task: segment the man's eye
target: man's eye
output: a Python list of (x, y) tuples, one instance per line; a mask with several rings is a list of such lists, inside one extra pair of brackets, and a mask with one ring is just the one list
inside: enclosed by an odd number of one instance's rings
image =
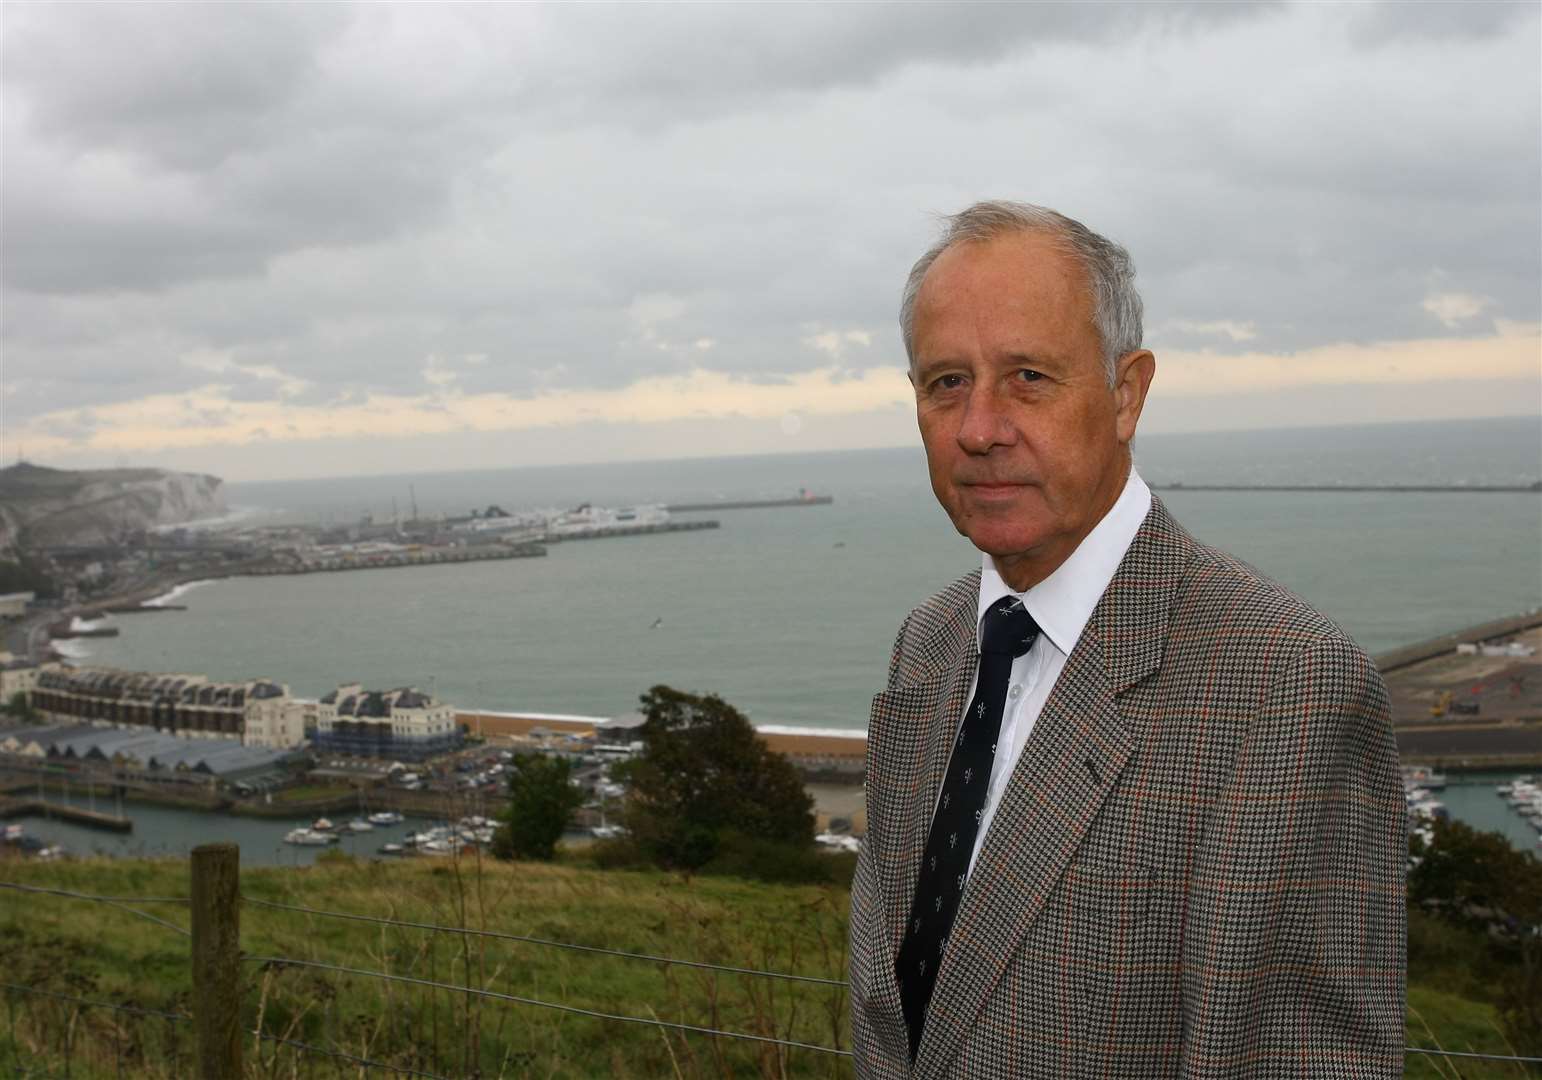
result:
[(1034, 382), (1039, 381), (1043, 378), (1042, 374), (1032, 369), (1020, 369), (1017, 373), (1021, 380), (1027, 382)]
[(939, 377), (933, 381), (932, 386), (933, 390), (938, 391), (950, 390), (955, 389), (963, 385), (963, 376), (956, 374), (947, 374)]

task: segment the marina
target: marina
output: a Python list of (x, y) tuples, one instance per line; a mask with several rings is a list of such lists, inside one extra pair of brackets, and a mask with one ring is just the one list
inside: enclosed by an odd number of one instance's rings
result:
[[(475, 854), (491, 840), (492, 819), (483, 815), (407, 816), (391, 811), (378, 811), (339, 822), (305, 816), (262, 818), (128, 802), (134, 825), (133, 831), (107, 832), (84, 822), (77, 812), (89, 810), (85, 793), (51, 794), (46, 807), (32, 806), (11, 824), (39, 844), (76, 857), (185, 857), (195, 845), (228, 840), (241, 845), (243, 861), (256, 865), (309, 866), (322, 852), (335, 851), (368, 861), (423, 855)], [(1444, 813), (1475, 828), (1499, 832), (1521, 851), (1542, 852), (1542, 796), (1537, 775), (1514, 772), (1453, 772), (1446, 775), (1410, 772), (1408, 783), (1411, 827), (1418, 827), (1420, 817)], [(571, 828), (568, 839), (588, 838), (593, 833)], [(497, 800), (485, 799), (484, 806), (493, 811)]]
[[(83, 796), (71, 793), (66, 803), (58, 796), (51, 797), (45, 813), (22, 814), (9, 825), (23, 835), (71, 857), (113, 857), (184, 858), (200, 843), (231, 841), (241, 846), (243, 863), (254, 865), (308, 866), (323, 852), (334, 851), (361, 859), (386, 859), (424, 855), (474, 854), (492, 840), (493, 821), (485, 816), (465, 815), (451, 820), (377, 812), (365, 819), (361, 830), (353, 820), (340, 825), (310, 817), (258, 818), (137, 803), (131, 804), (134, 832), (108, 833), (61, 816), (61, 810), (82, 809)], [(586, 835), (575, 830), (573, 837)]]

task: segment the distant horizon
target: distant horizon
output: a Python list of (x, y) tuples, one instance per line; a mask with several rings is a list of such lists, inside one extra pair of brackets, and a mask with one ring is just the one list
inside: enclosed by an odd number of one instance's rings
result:
[[(415, 470), (384, 470), (298, 475), (228, 477), (206, 469), (125, 461), (87, 465), (55, 465), (22, 456), (3, 468), (24, 464), (66, 471), (97, 471), (119, 469), (162, 469), (166, 471), (214, 476), (227, 485), (283, 483), (321, 483), (352, 479), (405, 478), (513, 470), (577, 468), (640, 463), (659, 464), (741, 459), (750, 460), (799, 456), (832, 455), (893, 450), (922, 450), (918, 436), (915, 441), (863, 445), (791, 448), (693, 454), (641, 454), (573, 460), (435, 467)], [(1522, 414), (1383, 420), (1312, 424), (1286, 424), (1265, 427), (1249, 426), (1187, 430), (1164, 430), (1137, 435), (1136, 444), (1154, 439), (1216, 437), (1270, 433), (1328, 431), (1436, 425), (1443, 427), (1462, 424), (1526, 423), (1535, 426), (1540, 441), (1542, 437), (1542, 412)], [(1538, 476), (1542, 478), (1542, 441), (1538, 443)]]

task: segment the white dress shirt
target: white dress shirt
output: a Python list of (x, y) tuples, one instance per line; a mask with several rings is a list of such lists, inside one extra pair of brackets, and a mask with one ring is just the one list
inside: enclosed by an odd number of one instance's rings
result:
[[(1152, 493), (1133, 468), (1116, 502), (1069, 557), (1050, 576), (1025, 592), (1016, 592), (1002, 578), (991, 555), (983, 555), (977, 614), (976, 648), (979, 640), (979, 622), (990, 605), (1006, 596), (1020, 597), (1042, 632), (1029, 652), (1013, 660), (1005, 707), (980, 825), (969, 865), (970, 873), (993, 820), (994, 814), (1035, 723), (1083, 629), (1102, 596), (1151, 507)], [(978, 675), (965, 701), (973, 698)]]

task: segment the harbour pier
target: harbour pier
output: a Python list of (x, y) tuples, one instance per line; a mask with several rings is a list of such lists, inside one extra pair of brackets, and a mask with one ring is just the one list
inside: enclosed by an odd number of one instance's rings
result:
[(50, 817), (60, 820), (114, 832), (127, 833), (133, 830), (132, 818), (34, 798), (22, 799), (0, 795), (0, 820), (21, 817)]
[(673, 521), (619, 525), (599, 525), (581, 528), (567, 528), (560, 532), (547, 532), (542, 539), (545, 543), (662, 533), (694, 531), (719, 528), (719, 522), (715, 520)]

